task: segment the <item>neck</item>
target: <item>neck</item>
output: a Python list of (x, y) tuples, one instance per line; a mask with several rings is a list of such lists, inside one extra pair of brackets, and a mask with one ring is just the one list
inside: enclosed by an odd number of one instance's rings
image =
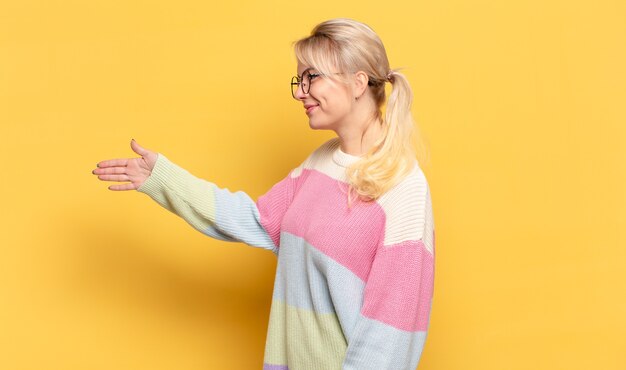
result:
[(366, 154), (373, 146), (375, 142), (379, 139), (383, 132), (382, 123), (380, 119), (372, 119), (363, 121), (363, 124), (336, 131), (340, 142), (340, 149), (345, 153), (356, 156), (361, 156)]

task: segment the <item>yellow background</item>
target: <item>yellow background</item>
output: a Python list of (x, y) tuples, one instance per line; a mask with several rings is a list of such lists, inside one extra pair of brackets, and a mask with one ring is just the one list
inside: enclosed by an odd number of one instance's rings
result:
[(296, 68), (290, 44), (324, 19), (345, 15), (370, 24), (384, 40), (393, 68), (403, 67), (415, 90), (414, 114), (430, 150), (430, 162), (423, 165), (432, 189), (437, 233), (436, 287), (429, 331), (420, 370), (626, 369), (626, 164), (626, 2), (621, 0), (575, 1), (487, 1), (483, 0), (262, 2), (150, 1), (1, 1), (0, 6), (0, 369), (257, 369), (261, 367), (276, 258), (266, 251), (208, 239), (140, 193), (112, 193), (90, 173), (99, 160), (131, 156), (130, 139), (161, 153), (196, 174), (231, 190), (244, 190), (255, 200), (334, 133), (310, 131), (301, 105), (290, 98), (288, 83)]

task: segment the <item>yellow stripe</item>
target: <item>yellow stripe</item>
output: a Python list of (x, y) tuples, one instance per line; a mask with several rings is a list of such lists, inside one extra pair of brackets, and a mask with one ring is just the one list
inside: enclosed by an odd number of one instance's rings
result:
[(289, 370), (334, 369), (340, 369), (346, 352), (347, 344), (336, 315), (332, 313), (316, 313), (312, 311), (287, 305), (284, 301), (273, 300), (271, 309), (265, 355), (265, 362), (270, 364), (289, 365)]

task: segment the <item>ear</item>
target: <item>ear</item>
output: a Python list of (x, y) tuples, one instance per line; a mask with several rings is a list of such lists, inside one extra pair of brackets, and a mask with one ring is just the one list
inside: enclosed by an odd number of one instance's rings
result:
[(353, 92), (355, 97), (358, 98), (362, 96), (365, 92), (368, 86), (369, 77), (366, 73), (362, 71), (359, 71), (355, 73), (354, 87), (354, 91)]

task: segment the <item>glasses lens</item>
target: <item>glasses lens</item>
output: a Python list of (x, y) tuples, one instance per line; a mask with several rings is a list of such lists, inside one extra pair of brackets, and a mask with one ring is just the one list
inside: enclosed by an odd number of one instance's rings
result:
[(310, 75), (309, 71), (306, 71), (303, 75), (301, 81), (302, 89), (304, 94), (308, 94), (310, 89), (310, 81), (311, 83)]
[(297, 76), (293, 76), (291, 80), (291, 89), (292, 97), (295, 98), (296, 98), (296, 92), (300, 83), (299, 84), (299, 79)]

